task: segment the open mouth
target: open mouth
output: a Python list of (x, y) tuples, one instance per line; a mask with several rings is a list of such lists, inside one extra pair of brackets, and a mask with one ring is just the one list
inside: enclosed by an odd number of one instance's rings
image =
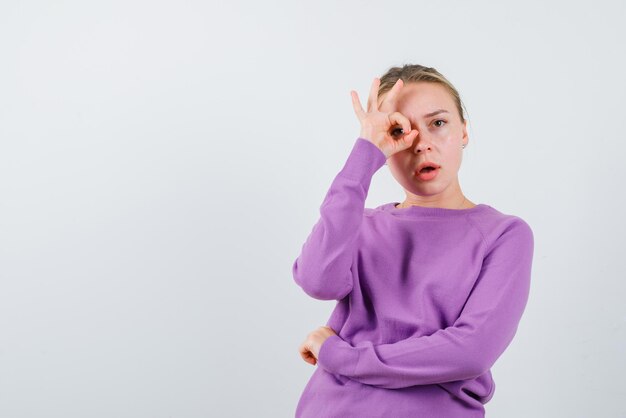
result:
[(417, 178), (421, 180), (430, 180), (436, 177), (439, 171), (440, 166), (436, 166), (429, 165), (425, 166), (424, 166), (420, 169), (415, 172)]

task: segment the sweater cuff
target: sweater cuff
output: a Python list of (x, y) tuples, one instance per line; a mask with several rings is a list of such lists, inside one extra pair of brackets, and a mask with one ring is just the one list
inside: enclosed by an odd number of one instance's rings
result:
[(360, 181), (365, 180), (368, 184), (375, 172), (386, 163), (386, 158), (384, 154), (378, 147), (368, 140), (360, 137), (355, 142), (351, 152), (339, 174), (352, 180)]
[(330, 373), (339, 374), (345, 376), (352, 376), (357, 366), (359, 352), (347, 342), (337, 335), (332, 335), (326, 339), (320, 348), (318, 355), (318, 365)]

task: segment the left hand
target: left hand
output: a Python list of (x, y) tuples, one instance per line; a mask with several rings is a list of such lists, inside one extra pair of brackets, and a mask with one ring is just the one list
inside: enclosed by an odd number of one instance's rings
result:
[(304, 361), (313, 365), (316, 365), (320, 349), (325, 340), (333, 335), (337, 335), (333, 329), (327, 326), (321, 326), (307, 335), (306, 339), (299, 347), (299, 352)]

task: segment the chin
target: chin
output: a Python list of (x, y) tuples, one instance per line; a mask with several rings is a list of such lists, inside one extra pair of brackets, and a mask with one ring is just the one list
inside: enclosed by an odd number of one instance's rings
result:
[(442, 190), (436, 189), (430, 190), (404, 189), (408, 192), (414, 195), (419, 196), (424, 196), (424, 197), (437, 195), (443, 193), (443, 188)]
[(443, 192), (449, 185), (449, 183), (445, 183), (445, 184), (440, 181), (434, 182), (420, 182), (419, 180), (411, 179), (405, 179), (405, 181), (401, 184), (406, 191), (416, 195), (425, 196), (430, 196), (439, 194)]
[(428, 185), (430, 184), (417, 186), (414, 184), (409, 184), (402, 187), (406, 190), (406, 191), (416, 195), (425, 196), (429, 196), (439, 194), (446, 189), (440, 185)]

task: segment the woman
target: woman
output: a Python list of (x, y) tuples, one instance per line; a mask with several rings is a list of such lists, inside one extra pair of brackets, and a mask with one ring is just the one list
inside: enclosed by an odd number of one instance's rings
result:
[[(490, 369), (513, 339), (528, 299), (534, 243), (532, 230), (522, 218), (502, 213), (487, 204), (474, 204), (460, 190), (458, 172), (468, 137), (459, 94), (447, 79), (433, 68), (414, 65), (392, 68), (372, 84), (366, 112), (362, 107), (356, 92), (351, 92), (354, 109), (362, 129), (341, 171), (337, 174), (321, 206), (319, 221), (315, 224), (292, 268), (294, 280), (307, 294), (316, 299), (338, 301), (326, 325), (311, 332), (299, 348), (303, 360), (318, 366), (302, 393), (296, 411), (297, 418), (318, 417), (485, 417), (484, 405), (493, 397), (495, 386)], [(384, 204), (372, 209), (363, 207), (373, 174), (386, 163), (406, 194), (404, 201)]]

